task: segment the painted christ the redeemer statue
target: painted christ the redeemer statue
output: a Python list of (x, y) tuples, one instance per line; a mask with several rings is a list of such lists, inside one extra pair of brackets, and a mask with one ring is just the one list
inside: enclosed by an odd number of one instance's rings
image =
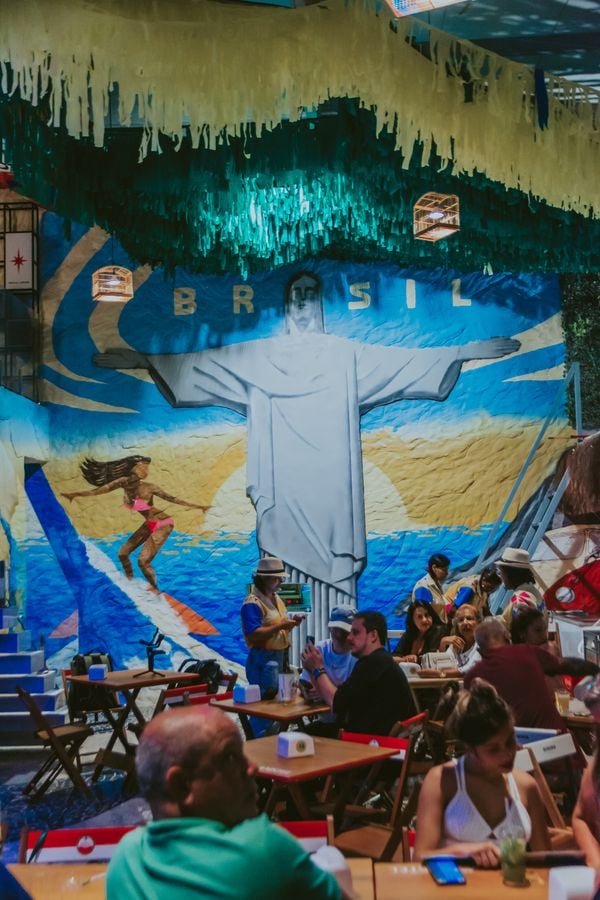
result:
[(97, 365), (113, 368), (146, 368), (169, 403), (176, 407), (219, 405), (243, 414), (248, 420), (247, 493), (255, 506), (257, 541), (261, 554), (283, 558), (292, 579), (312, 584), (313, 613), (308, 622), (309, 632), (325, 637), (330, 606), (355, 603), (357, 579), (366, 564), (366, 543), (360, 417), (375, 407), (401, 400), (445, 400), (458, 380), (463, 361), (501, 357), (518, 349), (519, 342), (509, 338), (495, 338), (452, 347), (412, 348), (367, 344), (325, 333), (320, 279), (314, 274), (302, 271), (291, 281), (286, 295), (285, 334), (277, 337), (247, 341), (224, 347), (188, 353), (142, 355), (130, 350), (110, 350), (95, 357)]

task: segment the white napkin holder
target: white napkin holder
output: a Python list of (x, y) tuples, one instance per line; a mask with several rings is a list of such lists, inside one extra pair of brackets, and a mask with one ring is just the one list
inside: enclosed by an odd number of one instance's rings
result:
[(108, 671), (108, 666), (105, 664), (94, 664), (89, 667), (87, 674), (90, 681), (101, 681), (106, 679)]
[(354, 898), (358, 896), (354, 893), (351, 870), (347, 861), (339, 849), (329, 845), (319, 847), (319, 849), (311, 855), (312, 862), (320, 868), (334, 876), (343, 892), (345, 897)]
[(585, 866), (564, 866), (552, 868), (549, 873), (548, 886), (548, 900), (590, 900), (593, 893), (595, 874), (595, 869)]
[(294, 732), (280, 732), (277, 739), (277, 755), (286, 758), (290, 758), (310, 756), (315, 755), (314, 741), (312, 736), (301, 732), (296, 731)]
[(236, 684), (233, 690), (233, 701), (235, 702), (244, 704), (257, 702), (261, 701), (260, 686), (255, 684), (244, 685)]
[(407, 678), (415, 676), (421, 671), (421, 667), (418, 663), (414, 662), (400, 662), (399, 666), (404, 673)]

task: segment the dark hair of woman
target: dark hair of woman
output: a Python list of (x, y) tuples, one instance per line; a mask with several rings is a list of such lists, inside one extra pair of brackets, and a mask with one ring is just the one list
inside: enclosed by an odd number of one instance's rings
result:
[(494, 584), (498, 588), (502, 582), (495, 565), (491, 565), (485, 567), (480, 573), (480, 579), (486, 579), (490, 584)]
[(111, 461), (103, 462), (88, 458), (84, 460), (80, 467), (83, 476), (88, 483), (97, 487), (100, 487), (122, 477), (127, 477), (131, 475), (136, 464), (140, 462), (151, 462), (151, 458), (146, 456), (135, 455)]
[(438, 650), (441, 638), (445, 635), (446, 629), (431, 603), (421, 600), (415, 600), (409, 605), (406, 615), (406, 629), (393, 651), (394, 656), (406, 656), (411, 654), (414, 641), (418, 638), (420, 633), (414, 621), (414, 611), (420, 608), (426, 610), (432, 619), (432, 625), (425, 634), (422, 653), (434, 652)]
[(449, 567), (450, 563), (450, 559), (444, 554), (440, 553), (436, 553), (429, 558), (428, 563), (428, 568), (430, 571), (433, 565), (437, 566), (442, 568)]
[(508, 706), (498, 694), (492, 685), (480, 678), (475, 678), (469, 691), (462, 691), (447, 724), (448, 735), (469, 747), (474, 747), (485, 743), (496, 735), (508, 724), (513, 722), (512, 715)]
[(535, 576), (532, 570), (529, 568), (516, 567), (502, 564), (499, 567), (502, 574), (505, 586), (513, 590), (518, 588), (525, 583), (530, 583), (535, 584)]
[(512, 618), (510, 628), (511, 638), (512, 644), (526, 643), (526, 633), (531, 624), (540, 619), (544, 619), (544, 614), (541, 610), (531, 607), (518, 610)]

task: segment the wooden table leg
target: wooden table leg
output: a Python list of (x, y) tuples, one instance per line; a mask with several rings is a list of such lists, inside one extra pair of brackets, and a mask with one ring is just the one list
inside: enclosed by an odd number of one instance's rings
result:
[(301, 784), (293, 782), (286, 785), (289, 794), (302, 820), (308, 820), (312, 817), (304, 795)]
[(135, 707), (134, 713), (138, 719), (142, 715), (134, 702), (140, 689), (131, 692), (122, 690), (127, 702), (116, 718), (109, 708), (105, 707), (104, 711), (113, 731), (105, 748), (99, 750), (96, 757), (92, 780), (96, 782), (105, 766), (111, 764), (110, 759), (114, 765), (122, 755), (113, 753), (113, 748), (117, 740), (121, 742), (127, 754), (134, 756), (135, 748), (128, 740), (125, 729), (125, 723), (130, 711)]

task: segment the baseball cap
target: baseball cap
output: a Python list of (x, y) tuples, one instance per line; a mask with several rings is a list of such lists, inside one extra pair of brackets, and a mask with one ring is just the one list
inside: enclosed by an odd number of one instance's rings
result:
[(346, 607), (336, 606), (331, 609), (328, 624), (328, 628), (339, 628), (348, 632), (351, 632), (352, 623), (357, 611), (350, 607)]

